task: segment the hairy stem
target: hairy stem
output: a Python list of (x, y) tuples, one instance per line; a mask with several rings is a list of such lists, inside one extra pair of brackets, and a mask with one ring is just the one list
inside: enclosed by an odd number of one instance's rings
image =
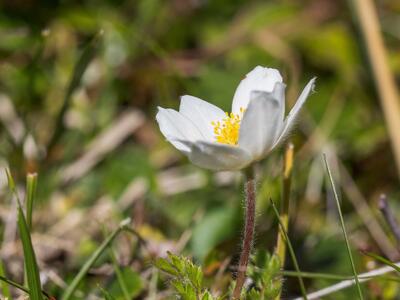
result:
[(255, 188), (255, 182), (253, 168), (246, 169), (246, 177), (245, 190), (246, 194), (245, 205), (246, 209), (245, 216), (245, 225), (243, 237), (242, 251), (240, 257), (237, 274), (236, 285), (234, 289), (233, 295), (232, 299), (240, 299), (241, 291), (245, 281), (247, 268), (252, 247), (253, 241), (255, 222), (256, 195)]

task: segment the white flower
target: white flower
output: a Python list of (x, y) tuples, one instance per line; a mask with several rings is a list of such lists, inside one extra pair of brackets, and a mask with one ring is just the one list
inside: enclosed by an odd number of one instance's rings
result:
[(274, 148), (281, 143), (290, 130), (300, 110), (314, 86), (315, 78), (311, 79), (302, 92), (293, 108), (285, 119), (285, 85), (278, 70), (257, 66), (241, 81), (234, 95), (231, 114), (225, 113), (219, 108), (207, 102), (192, 96), (182, 96), (179, 111), (158, 107), (157, 119), (161, 131), (168, 141), (187, 156), (194, 165), (213, 170), (236, 170), (244, 168), (256, 161), (263, 159)]

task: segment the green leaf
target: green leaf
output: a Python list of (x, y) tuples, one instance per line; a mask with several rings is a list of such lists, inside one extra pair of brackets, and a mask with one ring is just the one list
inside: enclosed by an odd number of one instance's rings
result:
[(101, 255), (113, 241), (116, 236), (130, 223), (130, 219), (126, 219), (121, 222), (117, 229), (116, 229), (108, 236), (94, 253), (93, 253), (82, 267), (79, 272), (74, 278), (64, 293), (61, 298), (62, 300), (66, 300), (70, 299), (77, 288), (79, 284), (86, 274), (91, 267)]
[(106, 300), (116, 300), (116, 298), (111, 295), (108, 291), (106, 291), (103, 287), (99, 286), (99, 288), (103, 295)]
[[(116, 280), (112, 283), (109, 290), (110, 292), (116, 300), (133, 299), (139, 295), (143, 288), (143, 284), (140, 275), (133, 270), (129, 267), (124, 267), (126, 268), (121, 268), (120, 277), (118, 280), (118, 274)], [(124, 282), (126, 291), (124, 292), (121, 287), (121, 282)]]
[[(2, 285), (1, 283), (2, 289), (2, 293), (5, 298), (7, 298), (11, 299), (10, 291), (9, 289), (8, 282), (2, 280)], [(0, 258), (0, 277), (6, 278), (5, 277), (5, 273), (3, 261)]]
[(158, 258), (154, 263), (155, 267), (156, 267), (160, 270), (165, 272), (173, 276), (179, 276), (179, 273), (175, 267), (171, 265), (171, 264), (167, 259), (163, 258)]
[(169, 252), (168, 255), (169, 258), (171, 262), (171, 265), (175, 267), (179, 273), (183, 275), (185, 272), (185, 259), (184, 257), (180, 257)]
[(367, 252), (362, 252), (363, 254), (372, 258), (386, 265), (391, 267), (395, 270), (400, 273), (400, 267), (395, 264), (389, 260), (379, 255), (373, 253)]
[(186, 285), (185, 283), (178, 280), (172, 280), (171, 283), (172, 285), (175, 289), (180, 295), (185, 295), (186, 293)]
[[(327, 159), (326, 155), (324, 154), (323, 156), (328, 175), (337, 207), (339, 215), (341, 228), (342, 228), (343, 235), (346, 243), (347, 252), (354, 276), (355, 282), (357, 289), (358, 295), (360, 300), (364, 299), (363, 298), (362, 292), (354, 262), (351, 251), (350, 244), (348, 239), (346, 230), (342, 213), (338, 196), (336, 190), (332, 175)], [(301, 271), (297, 270), (295, 270), (299, 272)]]
[(225, 207), (223, 208), (217, 209), (206, 214), (202, 220), (196, 225), (193, 231), (193, 237), (191, 242), (191, 246), (194, 256), (202, 261), (210, 251), (217, 245), (226, 239), (233, 236), (238, 233), (237, 222), (238, 211), (236, 207)]
[(28, 226), (31, 231), (32, 227), (32, 221), (33, 205), (36, 193), (37, 187), (37, 175), (38, 174), (34, 173), (32, 174), (28, 174), (27, 176), (26, 191), (26, 210), (27, 218), (26, 216)]
[[(28, 289), (22, 285), (11, 280), (3, 276), (0, 276), (0, 281), (1, 281), (7, 285), (10, 285), (28, 294), (30, 294), (30, 293), (29, 289)], [(46, 292), (42, 290), (42, 294), (49, 299), (55, 299)], [(11, 299), (10, 293), (8, 297), (4, 291), (4, 287), (3, 289), (3, 294), (6, 298)]]
[[(292, 261), (297, 272), (300, 273), (300, 269), (298, 263), (292, 244), (288, 236), (284, 226), (279, 215), (278, 209), (272, 199), (270, 199), (271, 205), (271, 206), (276, 217), (278, 221), (282, 232), (288, 247), (289, 253), (291, 257)], [(305, 288), (304, 283), (300, 275), (299, 277), (298, 275), (298, 279), (303, 298), (307, 300), (307, 294)]]
[(282, 286), (282, 281), (280, 267), (279, 257), (275, 254), (272, 255), (267, 252), (268, 251), (260, 250), (252, 257), (252, 261), (254, 261), (254, 266), (251, 265), (249, 268), (249, 274), (254, 282), (253, 296), (250, 296), (249, 299), (273, 299), (278, 296), (281, 290)]
[(117, 279), (119, 285), (125, 300), (129, 300), (133, 297), (131, 297), (126, 284), (124, 277), (122, 273), (116, 257), (114, 251), (113, 247), (111, 246), (109, 250), (109, 252), (114, 269)]
[(201, 299), (202, 300), (212, 300), (214, 299), (212, 295), (211, 296), (210, 292), (206, 291), (203, 295)]
[(10, 171), (7, 167), (5, 170), (5, 171), (7, 179), (9, 189), (10, 189), (12, 193), (16, 193), (15, 183)]
[(17, 218), (18, 228), (23, 248), (25, 267), (25, 271), (26, 271), (29, 290), (30, 299), (35, 300), (42, 300), (43, 298), (40, 281), (39, 270), (37, 264), (36, 258), (31, 239), (30, 232), (26, 219), (21, 206), (21, 202), (17, 193), (15, 183), (9, 169), (7, 167), (6, 173), (10, 190), (12, 191), (16, 198), (18, 206), (18, 214)]
[(248, 293), (248, 297), (246, 298), (253, 300), (262, 300), (261, 293), (255, 289), (253, 287)]
[(55, 145), (62, 134), (64, 127), (64, 118), (70, 104), (72, 95), (75, 90), (79, 85), (82, 77), (87, 67), (94, 57), (99, 44), (99, 40), (102, 33), (96, 34), (88, 44), (83, 51), (76, 64), (64, 97), (63, 103), (57, 117), (54, 131), (47, 148), (51, 150), (54, 145)]
[(187, 276), (190, 281), (194, 287), (198, 290), (200, 290), (202, 287), (203, 274), (201, 269), (200, 267), (193, 264), (192, 262), (188, 261), (188, 266), (187, 264), (186, 270)]
[(169, 252), (168, 253), (168, 259), (160, 258), (155, 262), (155, 266), (161, 270), (173, 276), (175, 278), (170, 282), (178, 293), (184, 299), (192, 299), (193, 296), (195, 299), (199, 299), (201, 297), (202, 291), (203, 273), (200, 267), (196, 265), (190, 260), (183, 256), (178, 256)]
[(171, 283), (176, 290), (182, 298), (184, 300), (196, 300), (197, 298), (196, 292), (192, 285), (186, 282), (183, 282), (179, 280), (172, 280)]
[(41, 286), (39, 272), (34, 251), (27, 222), (24, 215), (20, 204), (18, 204), (18, 225), (20, 236), (22, 242), (23, 248), (25, 265), (27, 276), (30, 298), (33, 300), (41, 300), (43, 299), (41, 290)]

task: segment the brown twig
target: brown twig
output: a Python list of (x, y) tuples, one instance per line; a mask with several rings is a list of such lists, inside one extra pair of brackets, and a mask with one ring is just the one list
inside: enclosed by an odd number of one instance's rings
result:
[(240, 257), (238, 268), (236, 283), (233, 294), (232, 299), (240, 299), (241, 291), (245, 281), (247, 268), (252, 247), (254, 234), (255, 220), (256, 197), (255, 186), (255, 180), (253, 171), (250, 167), (246, 172), (246, 180), (245, 187), (246, 195), (245, 204), (246, 208), (245, 219), (245, 224), (243, 242), (242, 251)]

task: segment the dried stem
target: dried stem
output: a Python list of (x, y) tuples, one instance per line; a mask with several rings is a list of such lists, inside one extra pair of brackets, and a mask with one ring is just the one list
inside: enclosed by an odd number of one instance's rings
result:
[(390, 208), (386, 195), (382, 194), (380, 197), (379, 202), (379, 208), (381, 211), (385, 219), (389, 226), (390, 226), (391, 230), (396, 238), (397, 242), (400, 243), (400, 229), (399, 224), (393, 213)]
[(372, 0), (351, 0), (350, 2), (358, 19), (359, 25), (364, 38), (368, 54), (381, 102), (381, 105), (383, 110), (388, 131), (392, 145), (393, 152), (397, 166), (397, 169), (400, 175), (400, 120), (399, 116), (400, 114), (399, 93), (397, 89), (394, 77), (389, 66), (385, 47), (379, 23), (378, 15), (376, 9)]
[(246, 209), (245, 216), (245, 224), (243, 240), (242, 251), (240, 257), (237, 274), (236, 285), (233, 294), (232, 299), (240, 299), (241, 291), (245, 281), (247, 268), (252, 247), (254, 234), (255, 220), (256, 197), (254, 172), (252, 168), (246, 169), (246, 177), (245, 190), (246, 194), (245, 205)]
[[(285, 233), (288, 232), (289, 216), (290, 191), (291, 181), (291, 176), (293, 164), (294, 148), (293, 144), (289, 143), (285, 150), (283, 172), (283, 191), (282, 204), (279, 218), (283, 228), (279, 227), (277, 239), (276, 253), (279, 258), (281, 268), (284, 268), (286, 252), (286, 244)], [(280, 293), (276, 298), (277, 300), (280, 299)]]

